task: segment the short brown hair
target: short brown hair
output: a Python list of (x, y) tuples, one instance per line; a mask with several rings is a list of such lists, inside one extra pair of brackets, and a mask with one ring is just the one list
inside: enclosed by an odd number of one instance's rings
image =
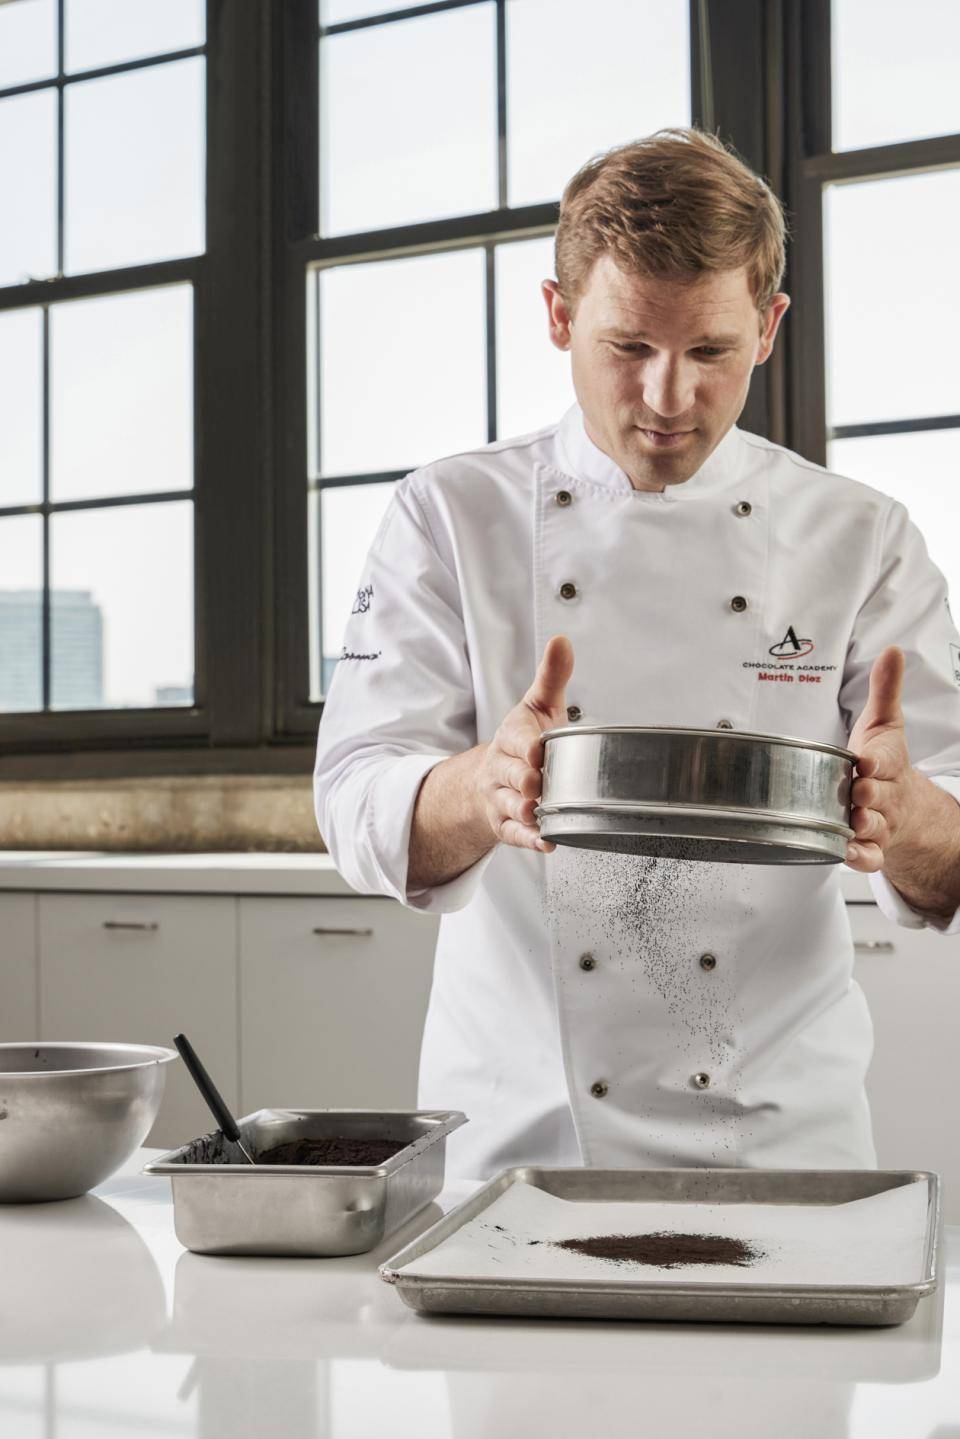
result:
[(562, 197), (554, 250), (558, 285), (571, 317), (599, 256), (607, 252), (621, 269), (647, 277), (694, 281), (705, 272), (731, 270), (746, 266), (749, 287), (762, 317), (784, 278), (787, 227), (783, 207), (768, 185), (735, 152), (716, 137), (696, 128), (661, 129), (647, 137), (611, 149), (591, 158), (567, 183)]

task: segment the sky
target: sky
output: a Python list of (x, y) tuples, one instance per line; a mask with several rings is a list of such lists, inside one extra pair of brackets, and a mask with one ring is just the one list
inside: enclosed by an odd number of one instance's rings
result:
[[(330, 234), (473, 211), (496, 205), (494, 6), (483, 5), (338, 36), (322, 45), (321, 194), (324, 232)], [(407, 468), (485, 442), (483, 265), (479, 251), (465, 251), (329, 270), (318, 277), (321, 325), (313, 355), (323, 377), (322, 413), (309, 416), (313, 475)], [(828, 418), (835, 425), (960, 411), (960, 370), (954, 352), (960, 297), (948, 280), (960, 218), (960, 170), (833, 187), (825, 194)], [(508, 201), (512, 206), (556, 198), (566, 179), (591, 153), (665, 125), (689, 123), (687, 0), (592, 0), (586, 27), (582, 0), (508, 0)], [(61, 499), (190, 488), (192, 320), (187, 286), (154, 291), (56, 306), (52, 312), (52, 495)], [(193, 59), (66, 88), (65, 270), (77, 273), (203, 251), (203, 60)], [(91, 589), (105, 612), (108, 703), (150, 703), (156, 685), (189, 683), (192, 668), (190, 504), (179, 503), (58, 517), (51, 530), (54, 584)], [(834, 0), (834, 147), (850, 148), (960, 130), (960, 7), (951, 0), (913, 0), (907, 27), (899, 0)], [(554, 421), (573, 399), (566, 358), (549, 345), (539, 283), (553, 274), (551, 240), (542, 238), (502, 246), (497, 255), (498, 434), (523, 433)], [(0, 187), (11, 196), (0, 237), (0, 287), (55, 270), (55, 113), (51, 91), (0, 101)], [(960, 581), (953, 484), (960, 479), (960, 430), (832, 443), (828, 463), (905, 500), (955, 591)], [(71, 71), (203, 42), (201, 0), (65, 0), (67, 69)], [(37, 499), (40, 455), (39, 310), (0, 315), (0, 507)], [(310, 553), (322, 566), (323, 615), (312, 605), (313, 648), (335, 655), (367, 548), (390, 490), (328, 490), (311, 508), (323, 521)], [(0, 87), (49, 75), (56, 0), (13, 0), (0, 6)], [(34, 587), (39, 573), (39, 523), (0, 519), (0, 588)], [(371, 12), (364, 0), (319, 0), (329, 24)], [(312, 694), (320, 695), (315, 652)]]

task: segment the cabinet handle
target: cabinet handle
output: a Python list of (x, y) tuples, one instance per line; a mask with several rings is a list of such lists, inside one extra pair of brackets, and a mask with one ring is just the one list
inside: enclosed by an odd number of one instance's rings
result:
[(313, 927), (312, 934), (320, 936), (346, 936), (369, 937), (373, 935), (373, 929), (368, 927)]
[(864, 953), (891, 953), (895, 951), (895, 946), (893, 942), (888, 940), (871, 940), (867, 941), (856, 941), (854, 944), (854, 951)]
[(128, 921), (130, 922), (108, 920), (103, 922), (103, 928), (107, 930), (125, 930), (155, 932), (159, 929), (159, 923), (154, 921), (144, 922), (140, 922)]

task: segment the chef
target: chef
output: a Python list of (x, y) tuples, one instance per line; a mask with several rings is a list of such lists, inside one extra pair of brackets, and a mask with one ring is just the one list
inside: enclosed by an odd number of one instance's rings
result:
[(864, 1085), (873, 1036), (864, 997), (852, 977), (853, 949), (836, 867), (697, 864), (554, 847), (540, 838), (536, 821), (545, 729), (558, 724), (629, 723), (778, 733), (849, 747), (858, 755), (848, 865), (868, 875), (880, 909), (899, 924), (960, 933), (960, 639), (950, 618), (945, 583), (901, 503), (738, 427), (754, 367), (768, 360), (790, 298), (782, 291), (785, 230), (780, 204), (765, 183), (718, 140), (695, 129), (672, 129), (610, 151), (585, 164), (564, 191), (556, 240), (556, 279), (543, 282), (551, 343), (570, 354), (577, 403), (554, 425), (430, 463), (398, 483), (367, 560), (320, 726), (315, 782), (317, 821), (338, 869), (356, 890), (393, 896), (413, 909), (442, 915), (421, 1063), (420, 1105), (464, 1109), (471, 1121), (450, 1143), (452, 1173), (482, 1178), (507, 1165), (857, 1167), (876, 1164)]

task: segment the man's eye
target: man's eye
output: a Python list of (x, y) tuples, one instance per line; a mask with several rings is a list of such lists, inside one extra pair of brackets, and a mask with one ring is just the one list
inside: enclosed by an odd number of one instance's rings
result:
[[(725, 347), (715, 347), (705, 346), (698, 349), (697, 353), (708, 359), (720, 358), (727, 353)], [(614, 343), (614, 347), (620, 352), (637, 353), (648, 348), (645, 344)]]

